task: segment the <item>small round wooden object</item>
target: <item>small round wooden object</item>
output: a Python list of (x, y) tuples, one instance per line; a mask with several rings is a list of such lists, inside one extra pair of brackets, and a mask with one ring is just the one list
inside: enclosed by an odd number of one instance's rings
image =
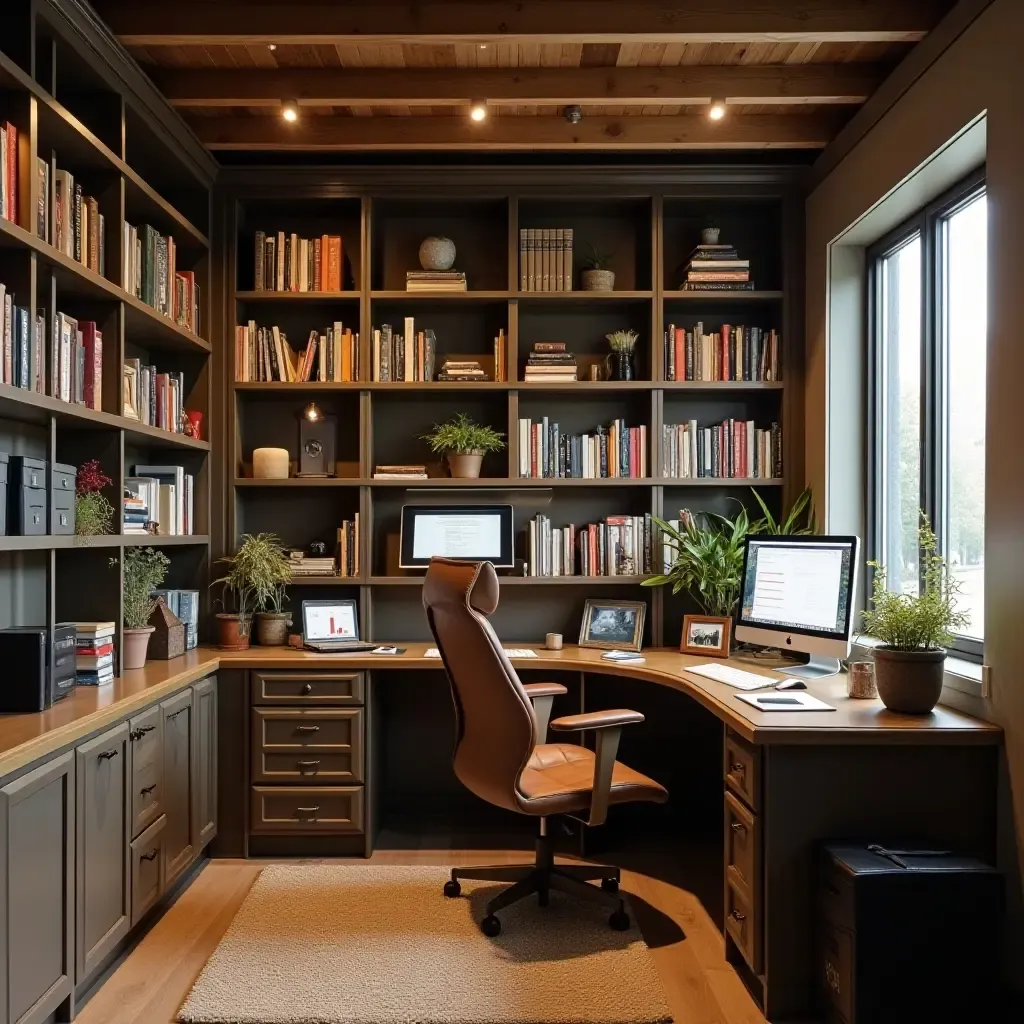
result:
[(555, 651), (562, 650), (563, 646), (563, 638), (561, 633), (547, 633), (545, 639), (545, 645), (546, 649)]
[(848, 697), (858, 699), (876, 699), (878, 695), (875, 678), (875, 665), (871, 662), (855, 662), (849, 665), (848, 674)]

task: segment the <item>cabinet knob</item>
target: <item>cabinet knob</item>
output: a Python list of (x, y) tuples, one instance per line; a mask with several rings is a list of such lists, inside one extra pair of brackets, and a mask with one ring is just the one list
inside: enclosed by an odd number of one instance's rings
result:
[(296, 808), (297, 813), (313, 815), (319, 810), (319, 805), (313, 805), (315, 806), (301, 807)]
[(297, 766), (301, 768), (310, 768), (318, 766), (320, 763), (320, 759), (315, 759), (313, 760), (301, 760), (297, 761)]
[(743, 834), (747, 832), (747, 827), (743, 824), (739, 822), (732, 822), (731, 827), (734, 832)]
[(745, 764), (738, 762), (730, 764), (728, 773), (742, 775), (745, 773)]
[(98, 760), (109, 760), (119, 755), (117, 749), (111, 749), (109, 750), (103, 751), (98, 754)]
[(307, 682), (302, 688), (302, 693), (309, 694), (313, 692), (313, 687), (312, 683)]
[(140, 795), (145, 796), (152, 792), (157, 788), (157, 784), (152, 784), (152, 785), (145, 787), (140, 790)]
[(729, 916), (737, 922), (742, 922), (746, 920), (746, 915), (736, 910), (732, 910)]
[(154, 861), (158, 854), (158, 849), (155, 848), (148, 853), (141, 856), (139, 861)]
[(314, 733), (320, 731), (320, 726), (316, 725), (296, 725), (296, 732)]

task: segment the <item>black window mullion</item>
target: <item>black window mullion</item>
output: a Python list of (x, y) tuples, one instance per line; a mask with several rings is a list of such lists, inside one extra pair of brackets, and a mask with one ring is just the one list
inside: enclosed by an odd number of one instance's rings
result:
[[(921, 394), (920, 398), (921, 418), (920, 444), (921, 488), (921, 507), (939, 538), (941, 551), (941, 507), (938, 502), (941, 475), (937, 452), (942, 440), (941, 417), (943, 406), (941, 399), (939, 365), (940, 340), (941, 292), (937, 279), (938, 273), (937, 254), (940, 248), (936, 234), (938, 224), (933, 216), (929, 215), (924, 218), (921, 235)], [(923, 591), (923, 564), (919, 564), (919, 582)]]

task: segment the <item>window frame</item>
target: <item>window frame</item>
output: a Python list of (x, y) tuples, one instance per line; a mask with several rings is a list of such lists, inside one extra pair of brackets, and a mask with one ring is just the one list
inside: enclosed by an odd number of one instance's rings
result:
[[(947, 402), (945, 317), (946, 281), (945, 225), (951, 216), (987, 191), (984, 165), (958, 181), (955, 185), (896, 227), (867, 249), (867, 408), (866, 550), (869, 560), (880, 560), (884, 513), (880, 503), (884, 432), (880, 429), (880, 414), (884, 404), (882, 364), (884, 261), (918, 235), (921, 249), (920, 386), (920, 426), (921, 506), (928, 516), (943, 551), (949, 524), (945, 488), (949, 455), (945, 424)], [(959, 656), (980, 663), (984, 653), (984, 641), (957, 634), (949, 648)]]

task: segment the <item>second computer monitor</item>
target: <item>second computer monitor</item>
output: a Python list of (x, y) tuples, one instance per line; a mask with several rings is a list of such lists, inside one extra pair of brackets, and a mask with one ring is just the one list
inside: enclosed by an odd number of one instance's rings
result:
[(860, 540), (854, 536), (813, 536), (755, 535), (747, 538), (740, 605), (734, 637), (738, 640), (811, 655), (807, 666), (786, 667), (785, 674), (814, 678), (833, 674), (839, 670), (839, 660), (849, 655)]

